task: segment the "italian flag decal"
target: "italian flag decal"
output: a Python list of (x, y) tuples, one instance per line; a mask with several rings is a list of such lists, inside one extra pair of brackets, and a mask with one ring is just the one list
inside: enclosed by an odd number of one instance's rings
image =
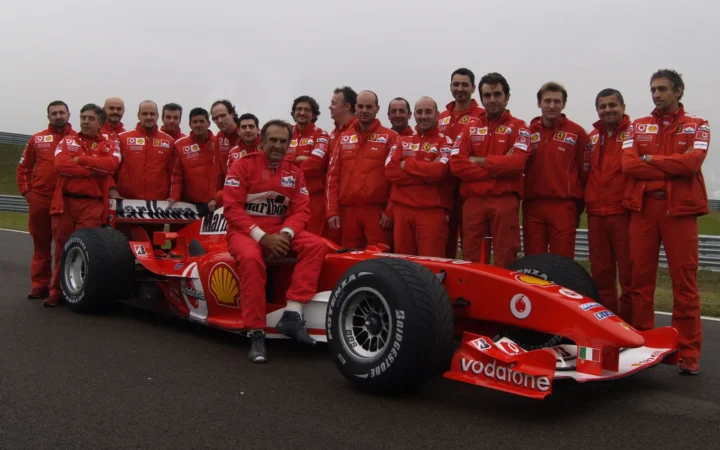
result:
[(596, 362), (600, 362), (600, 353), (599, 349), (590, 348), (584, 347), (580, 347), (578, 355), (580, 359)]

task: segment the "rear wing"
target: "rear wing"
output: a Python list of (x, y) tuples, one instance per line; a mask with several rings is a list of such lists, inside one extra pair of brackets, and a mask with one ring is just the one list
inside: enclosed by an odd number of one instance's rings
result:
[(199, 211), (197, 206), (192, 203), (180, 202), (176, 202), (171, 205), (166, 201), (121, 199), (110, 199), (109, 210), (111, 224), (122, 223), (137, 223), (188, 224), (203, 218), (203, 211)]

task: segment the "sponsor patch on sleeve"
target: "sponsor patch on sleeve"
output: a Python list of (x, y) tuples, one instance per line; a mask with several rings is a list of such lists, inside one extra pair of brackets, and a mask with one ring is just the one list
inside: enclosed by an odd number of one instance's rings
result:
[(225, 182), (224, 184), (225, 186), (234, 187), (238, 187), (241, 185), (240, 184), (239, 180), (235, 177), (227, 177)]
[(708, 150), (709, 146), (709, 143), (704, 141), (695, 141), (694, 145), (692, 146), (696, 149), (703, 150)]
[(304, 195), (309, 195), (309, 193), (306, 187), (301, 187), (300, 189), (300, 193)]
[(322, 158), (325, 154), (325, 151), (322, 150), (318, 148), (317, 148), (312, 151), (312, 155)]
[(634, 139), (629, 139), (625, 141), (624, 140), (622, 147), (622, 149), (627, 149), (632, 147), (634, 143)]

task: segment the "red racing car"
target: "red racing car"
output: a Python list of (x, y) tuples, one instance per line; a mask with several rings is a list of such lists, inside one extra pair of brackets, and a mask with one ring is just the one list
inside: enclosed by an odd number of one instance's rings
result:
[[(664, 362), (677, 363), (677, 331), (670, 327), (638, 332), (600, 304), (597, 289), (586, 270), (570, 258), (548, 254), (521, 258), (508, 269), (467, 261), (393, 254), (373, 247), (362, 250), (340, 248), (328, 241), (330, 249), (319, 277), (318, 292), (304, 310), (309, 332), (316, 340), (327, 342), (328, 352), (340, 371), (351, 383), (372, 392), (389, 394), (417, 389), (435, 375), (541, 400), (552, 392), (553, 380), (570, 379), (583, 382), (621, 378)], [(235, 265), (225, 246), (226, 223), (221, 209), (209, 214), (192, 204), (133, 200), (112, 200), (109, 227), (77, 230), (66, 243), (62, 255), (61, 280), (65, 300), (73, 311), (92, 312), (120, 300), (232, 332), (244, 333), (239, 304), (239, 285)], [(267, 258), (267, 337), (286, 338), (273, 328), (282, 315), (295, 260), (290, 256), (281, 260)]]

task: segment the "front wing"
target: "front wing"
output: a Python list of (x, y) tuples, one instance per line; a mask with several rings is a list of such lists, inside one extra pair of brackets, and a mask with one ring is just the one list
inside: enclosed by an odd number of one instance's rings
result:
[[(573, 379), (578, 382), (610, 380), (627, 376), (659, 364), (667, 357), (677, 351), (677, 331), (669, 326), (639, 333), (645, 338), (646, 346), (628, 349), (605, 349), (598, 351), (576, 349), (575, 355), (562, 349), (554, 348), (526, 351), (507, 338), (500, 339), (496, 342), (487, 337), (466, 332), (463, 337), (462, 344), (453, 357), (450, 369), (444, 374), (445, 378), (485, 387), (535, 399), (542, 399), (551, 394), (553, 381), (559, 379)], [(568, 360), (576, 360), (577, 364), (568, 368)]]

